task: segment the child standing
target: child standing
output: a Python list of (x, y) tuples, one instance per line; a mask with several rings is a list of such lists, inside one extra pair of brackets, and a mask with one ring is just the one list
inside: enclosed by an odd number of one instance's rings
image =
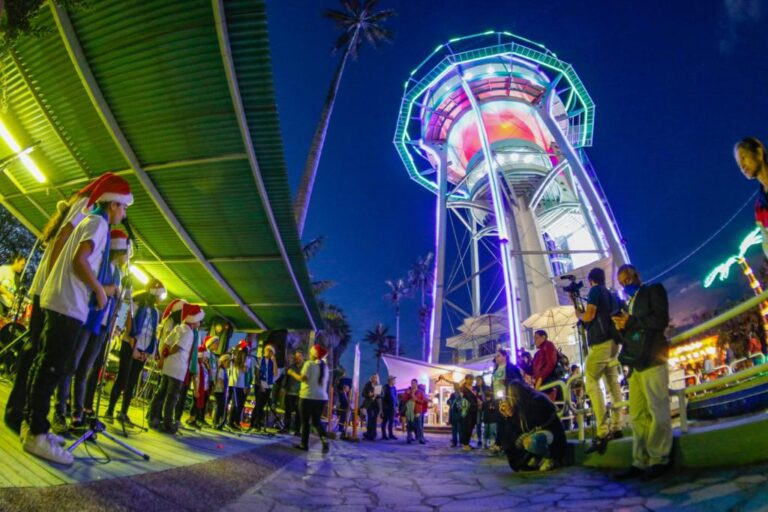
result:
[(134, 202), (129, 183), (119, 176), (112, 176), (99, 182), (90, 196), (88, 206), (96, 206), (91, 212), (74, 230), (61, 251), (42, 290), (40, 304), (45, 316), (40, 342), (40, 349), (35, 358), (29, 381), (29, 400), (26, 417), (28, 433), (22, 424), (22, 440), (25, 451), (54, 462), (72, 464), (73, 455), (60, 447), (60, 438), (49, 435), (50, 425), (47, 418), (54, 389), (62, 377), (73, 372), (73, 358), (79, 339), (79, 332), (90, 311), (105, 309), (108, 296), (117, 292), (114, 286), (103, 286), (109, 271), (109, 226), (122, 222), (126, 215), (126, 208)]
[(175, 419), (175, 410), (186, 374), (189, 367), (190, 353), (198, 342), (199, 335), (198, 330), (200, 323), (204, 317), (204, 313), (199, 305), (185, 304), (182, 308), (182, 323), (174, 328), (165, 343), (168, 353), (164, 360), (162, 372), (163, 374), (161, 388), (165, 389), (165, 393), (158, 393), (152, 401), (150, 413), (151, 417), (155, 422), (162, 414), (163, 430), (168, 433), (175, 434), (177, 430)]

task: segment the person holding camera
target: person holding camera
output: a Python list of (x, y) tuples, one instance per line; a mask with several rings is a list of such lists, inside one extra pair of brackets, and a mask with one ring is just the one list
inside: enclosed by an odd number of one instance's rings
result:
[[(587, 305), (583, 313), (578, 312), (579, 319), (585, 324), (589, 349), (585, 364), (586, 390), (591, 402), (595, 417), (597, 437), (589, 451), (604, 453), (609, 440), (622, 437), (620, 410), (614, 406), (623, 400), (619, 380), (620, 367), (618, 360), (618, 334), (611, 318), (621, 307), (619, 300), (605, 285), (605, 271), (600, 268), (593, 268), (587, 276), (591, 286), (587, 300)], [(612, 406), (609, 419), (606, 415), (605, 399), (599, 381), (603, 380), (610, 396)]]
[(616, 328), (622, 332), (622, 350), (619, 356), (620, 362), (631, 369), (629, 380), (629, 407), (633, 432), (633, 464), (628, 470), (617, 475), (618, 480), (642, 476), (646, 479), (656, 478), (669, 469), (673, 436), (668, 392), (669, 386), (668, 359), (668, 343), (664, 332), (669, 322), (669, 310), (666, 290), (661, 284), (643, 285), (636, 269), (631, 265), (623, 265), (618, 271), (618, 280), (629, 297), (628, 311), (613, 317)]

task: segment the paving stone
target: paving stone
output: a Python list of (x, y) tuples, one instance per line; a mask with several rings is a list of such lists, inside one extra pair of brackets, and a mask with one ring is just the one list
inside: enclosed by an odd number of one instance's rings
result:
[(473, 486), (461, 484), (446, 484), (425, 486), (420, 483), (421, 492), (426, 496), (433, 497), (445, 496), (460, 497), (465, 494), (467, 494), (476, 490)]
[(741, 483), (752, 484), (757, 484), (765, 482), (768, 478), (768, 477), (764, 476), (765, 475), (751, 474), (749, 475), (744, 475), (739, 477), (735, 479), (735, 482)]
[(630, 497), (625, 497), (618, 500), (614, 503), (618, 506), (627, 506), (629, 507), (638, 505), (642, 505), (646, 500), (646, 498), (637, 496), (628, 496)]
[(490, 510), (507, 510), (515, 508), (519, 504), (524, 501), (513, 496), (498, 496), (486, 499), (480, 503), (473, 500), (458, 500), (440, 507), (440, 512), (447, 512), (470, 511), (476, 512)]
[(702, 486), (697, 483), (685, 483), (666, 488), (661, 491), (664, 494), (668, 494), (670, 495), (686, 493), (698, 489)]
[(455, 500), (450, 497), (433, 497), (425, 500), (422, 502), (425, 504), (432, 507), (440, 507)]
[(659, 497), (649, 497), (645, 503), (645, 507), (650, 510), (657, 510), (662, 509), (671, 505), (672, 501), (668, 499)]

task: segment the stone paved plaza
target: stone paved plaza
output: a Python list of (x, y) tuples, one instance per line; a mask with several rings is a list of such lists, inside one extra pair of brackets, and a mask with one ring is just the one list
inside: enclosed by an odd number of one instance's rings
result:
[(323, 457), (317, 444), (308, 454), (301, 455), (245, 493), (225, 510), (291, 511), (296, 510), (372, 511), (385, 510), (409, 511), (562, 510), (668, 510), (683, 511), (768, 510), (768, 464), (730, 469), (674, 472), (654, 482), (615, 483), (606, 472), (579, 467), (564, 468), (548, 473), (512, 474), (503, 458), (490, 456), (483, 449), (467, 453), (449, 446), (445, 436), (431, 436), (427, 445), (406, 445), (403, 440), (351, 443), (333, 442), (331, 452)]

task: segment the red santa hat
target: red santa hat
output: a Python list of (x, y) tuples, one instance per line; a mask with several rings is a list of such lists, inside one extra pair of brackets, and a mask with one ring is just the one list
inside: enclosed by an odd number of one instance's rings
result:
[(129, 243), (128, 235), (123, 231), (119, 229), (112, 229), (110, 233), (110, 249), (114, 251), (118, 250), (127, 251), (130, 244)]
[(113, 174), (102, 178), (97, 181), (93, 187), (86, 206), (89, 208), (98, 203), (103, 202), (116, 202), (130, 206), (133, 202), (133, 196), (131, 192), (130, 185), (124, 178)]
[(96, 186), (102, 181), (110, 178), (117, 175), (109, 172), (103, 174), (77, 192), (76, 196), (83, 197), (89, 197), (93, 191)]
[(202, 321), (204, 317), (204, 312), (199, 305), (191, 304), (186, 303), (182, 307), (182, 322), (187, 323), (197, 323)]
[(326, 348), (319, 344), (315, 344), (312, 348), (316, 351), (318, 358), (318, 359), (322, 359), (328, 354), (328, 350)]
[(162, 315), (162, 320), (164, 320), (168, 317), (173, 313), (181, 310), (184, 305), (188, 303), (185, 299), (178, 298), (171, 301), (166, 307)]

